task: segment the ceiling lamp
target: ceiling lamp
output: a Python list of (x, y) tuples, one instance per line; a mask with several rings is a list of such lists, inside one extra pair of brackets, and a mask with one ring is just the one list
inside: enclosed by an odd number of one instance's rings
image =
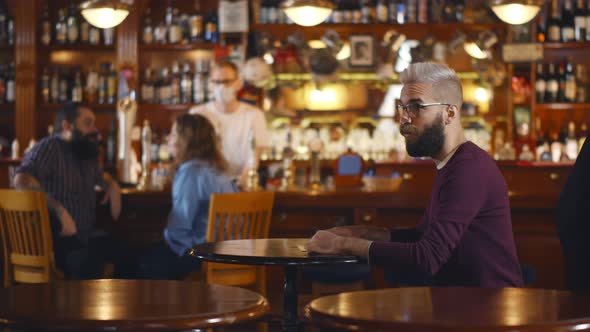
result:
[(539, 12), (543, 4), (543, 0), (491, 0), (491, 7), (494, 13), (503, 21), (509, 24), (518, 25), (526, 23), (532, 20)]
[(286, 0), (281, 4), (281, 8), (290, 19), (297, 24), (303, 26), (314, 26), (324, 22), (336, 6), (330, 0)]
[(105, 29), (108, 28), (112, 28), (120, 24), (129, 14), (129, 5), (119, 0), (90, 0), (82, 3), (80, 6), (82, 16), (92, 25), (96, 27)]

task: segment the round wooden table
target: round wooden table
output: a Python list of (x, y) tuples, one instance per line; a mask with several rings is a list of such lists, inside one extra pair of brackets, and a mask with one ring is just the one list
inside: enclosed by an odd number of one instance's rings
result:
[(327, 328), (351, 331), (401, 331), (412, 332), (441, 331), (448, 332), (525, 331), (538, 332), (561, 331), (590, 331), (590, 296), (561, 291), (535, 289), (503, 288), (494, 289), (449, 287), (441, 288), (424, 288), (400, 288), (346, 293), (318, 298), (306, 306), (305, 315), (313, 324)]
[(277, 265), (285, 267), (284, 290), (284, 305), (283, 330), (291, 332), (299, 329), (297, 314), (297, 292), (296, 283), (297, 267), (304, 266), (353, 263), (358, 263), (359, 259), (353, 256), (325, 255), (309, 254), (301, 249), (310, 239), (247, 239), (245, 240), (231, 240), (200, 244), (189, 250), (189, 255), (211, 262), (234, 264), (259, 265)]
[(266, 313), (269, 309), (266, 299), (257, 293), (241, 288), (184, 281), (118, 280), (105, 279), (82, 281), (62, 281), (46, 284), (25, 284), (5, 289), (0, 289), (0, 325), (17, 329), (45, 331), (51, 330), (70, 331), (159, 331), (182, 330), (222, 326), (255, 319)]

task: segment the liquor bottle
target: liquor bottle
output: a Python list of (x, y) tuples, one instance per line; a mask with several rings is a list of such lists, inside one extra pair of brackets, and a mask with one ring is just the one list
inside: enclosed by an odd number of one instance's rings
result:
[(271, 24), (275, 24), (279, 23), (280, 10), (276, 1), (275, 1), (270, 0), (268, 4), (268, 23)]
[(172, 12), (172, 19), (171, 23), (168, 27), (168, 39), (169, 43), (176, 44), (181, 42), (182, 38), (182, 30), (181, 25), (179, 19), (179, 13), (178, 9), (174, 8)]
[(103, 33), (103, 39), (104, 45), (105, 45), (109, 46), (114, 44), (114, 28), (104, 28), (106, 29), (102, 29)]
[(188, 104), (192, 102), (192, 75), (190, 71), (190, 66), (188, 62), (183, 65), (183, 72), (181, 80), (180, 99), (181, 104)]
[(575, 36), (575, 40), (579, 42), (585, 41), (586, 37), (586, 28), (587, 30), (586, 21), (586, 10), (584, 4), (584, 0), (577, 0), (575, 9), (574, 14)]
[(172, 65), (172, 69), (170, 83), (170, 103), (173, 104), (178, 104), (180, 100), (181, 82), (181, 76), (178, 62), (174, 61)]
[(546, 21), (545, 10), (542, 10), (537, 17), (537, 30), (536, 41), (540, 43), (542, 43), (546, 41), (546, 31), (547, 33), (546, 26)]
[(114, 104), (116, 100), (117, 86), (117, 71), (116, 71), (114, 63), (107, 64), (108, 68), (109, 67), (107, 79), (107, 103), (110, 104)]
[(260, 4), (259, 10), (258, 21), (259, 24), (268, 24), (269, 22), (268, 18), (269, 8), (269, 0), (262, 0)]
[(558, 5), (557, 0), (552, 0), (551, 5), (551, 12), (549, 20), (547, 22), (547, 31), (546, 40), (549, 42), (561, 42), (561, 23), (559, 14), (558, 9)]
[(86, 99), (88, 103), (96, 103), (98, 98), (99, 75), (95, 67), (93, 65), (89, 71), (86, 78)]
[[(361, 5), (361, 13), (362, 17), (361, 18), (361, 22), (364, 24), (372, 23), (373, 22), (373, 18), (371, 14), (371, 7), (370, 0), (362, 0)], [(333, 23), (341, 23), (336, 21)]]
[(416, 23), (417, 21), (417, 15), (418, 5), (417, 0), (407, 0), (407, 4), (406, 21), (408, 23)]
[(52, 103), (56, 103), (59, 102), (59, 71), (58, 67), (53, 67), (50, 82), (50, 99)]
[(575, 28), (573, 8), (572, 4), (572, 0), (565, 0), (562, 15), (562, 19), (561, 32), (562, 42), (571, 42), (575, 41)]
[(578, 134), (578, 148), (581, 149), (583, 145), (588, 134), (588, 126), (586, 122), (582, 122), (582, 123), (580, 127), (580, 131)]
[(160, 79), (158, 84), (156, 88), (159, 104), (170, 104), (171, 98), (171, 83), (169, 77), (169, 69), (165, 67), (161, 69)]
[(69, 92), (68, 72), (68, 68), (66, 67), (62, 67), (59, 73), (59, 84), (58, 82), (59, 88), (58, 87), (59, 93), (59, 102), (66, 102), (68, 101), (70, 96), (69, 97), (70, 90)]
[(48, 4), (46, 3), (45, 2), (44, 7), (42, 12), (41, 31), (41, 43), (46, 46), (50, 44), (51, 42), (51, 22), (49, 16)]
[(557, 77), (558, 83), (558, 96), (557, 101), (560, 102), (564, 102), (565, 100), (565, 84), (566, 80), (565, 69), (565, 64), (562, 62), (558, 64), (558, 73)]
[(42, 102), (46, 104), (49, 103), (50, 99), (50, 78), (49, 71), (48, 67), (44, 67), (43, 70), (41, 77), (41, 88)]
[(536, 66), (536, 76), (535, 85), (536, 99), (537, 103), (541, 103), (544, 102), (544, 98), (546, 91), (547, 82), (543, 71), (543, 64), (541, 63), (537, 63)]
[(219, 36), (217, 20), (217, 16), (214, 12), (210, 11), (208, 15), (207, 21), (205, 25), (205, 40), (208, 42), (213, 43), (217, 43), (219, 40)]
[(545, 102), (552, 103), (558, 101), (558, 96), (559, 86), (558, 79), (557, 75), (555, 71), (555, 65), (552, 63), (548, 63), (548, 73), (546, 77), (546, 83), (547, 81), (545, 97)]
[(79, 27), (76, 6), (75, 8), (74, 4), (70, 1), (67, 20), (66, 22), (67, 28), (67, 40), (69, 44), (74, 44), (78, 42), (79, 36)]
[(575, 123), (572, 121), (568, 122), (567, 137), (565, 141), (565, 153), (568, 159), (571, 160), (575, 160), (577, 157), (579, 149), (578, 148), (578, 140), (576, 137)]
[(93, 26), (90, 26), (89, 31), (89, 43), (92, 45), (96, 45), (100, 44), (101, 40), (100, 35), (100, 29), (97, 28)]
[(4, 0), (0, 0), (0, 46), (8, 44), (8, 36), (7, 25), (9, 18), (8, 12), (4, 3)]
[(153, 80), (152, 69), (150, 68), (146, 68), (144, 76), (144, 80), (141, 86), (141, 94), (142, 102), (145, 103), (154, 103), (154, 96), (155, 98), (154, 91), (154, 84)]
[(60, 9), (58, 12), (58, 19), (56, 23), (55, 24), (55, 39), (58, 44), (62, 45), (66, 43), (67, 39), (67, 30), (66, 13), (65, 9)]
[(72, 88), (72, 93), (71, 91), (72, 98), (71, 98), (73, 102), (82, 102), (83, 98), (83, 91), (82, 84), (81, 69), (78, 67), (75, 72), (74, 81)]
[(395, 0), (388, 0), (388, 22), (392, 24), (396, 24), (397, 22), (397, 1)]
[(142, 38), (142, 42), (145, 44), (152, 44), (154, 41), (154, 33), (151, 21), (151, 11), (149, 7), (146, 10), (144, 18), (143, 27)]
[(572, 62), (572, 59), (568, 57), (565, 66), (565, 84), (564, 101), (567, 102), (572, 103), (576, 101), (576, 89), (577, 91), (576, 83), (576, 79), (574, 71), (574, 66)]
[(15, 32), (14, 21), (13, 17), (9, 16), (8, 15), (6, 30), (7, 28), (7, 44), (10, 45), (14, 45), (15, 43)]
[(83, 18), (81, 18), (80, 21), (80, 42), (84, 44), (88, 44), (90, 41), (90, 30), (91, 28), (89, 23)]
[(586, 14), (586, 35), (585, 39), (586, 41), (590, 41), (590, 0), (588, 3), (587, 1)]
[(155, 27), (154, 32), (154, 38), (155, 42), (161, 44), (165, 44), (167, 41), (167, 31), (166, 26), (164, 22), (161, 22)]
[(6, 103), (6, 87), (5, 66), (4, 64), (0, 64), (0, 104), (2, 104)]
[(388, 10), (386, 0), (378, 0), (376, 8), (376, 16), (377, 22), (382, 23), (387, 23), (388, 21)]
[(456, 4), (454, 0), (446, 0), (443, 9), (443, 21), (446, 22), (456, 22), (456, 14), (455, 16), (456, 10)]
[(15, 63), (11, 62), (8, 66), (7, 74), (6, 79), (6, 102), (9, 103), (14, 103), (15, 101)]
[(417, 22), (423, 24), (429, 23), (428, 22), (428, 15), (429, 9), (428, 4), (428, 0), (418, 0), (418, 5)]

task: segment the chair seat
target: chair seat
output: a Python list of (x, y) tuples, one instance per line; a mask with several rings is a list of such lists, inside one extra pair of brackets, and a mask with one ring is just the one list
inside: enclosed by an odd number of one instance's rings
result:
[(302, 271), (306, 279), (323, 283), (331, 284), (349, 283), (368, 279), (371, 274), (371, 269), (368, 265), (362, 264), (352, 265), (346, 264), (348, 265), (332, 265), (308, 267), (303, 268)]

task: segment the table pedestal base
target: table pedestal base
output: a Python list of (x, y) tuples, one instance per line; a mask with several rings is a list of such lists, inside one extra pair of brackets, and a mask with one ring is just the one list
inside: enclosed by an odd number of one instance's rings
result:
[(297, 266), (285, 266), (284, 287), (284, 314), (282, 330), (286, 332), (299, 332), (299, 327), (297, 307), (298, 303), (297, 294), (296, 280), (297, 274)]

